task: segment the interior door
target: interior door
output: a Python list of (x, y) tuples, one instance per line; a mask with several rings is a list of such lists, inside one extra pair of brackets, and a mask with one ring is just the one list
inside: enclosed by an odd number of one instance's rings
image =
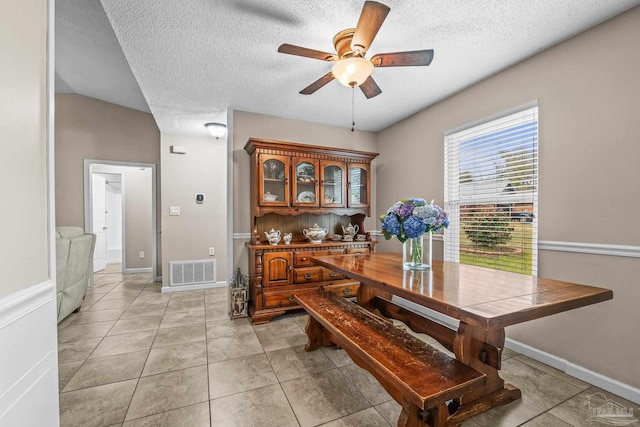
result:
[(93, 271), (95, 272), (106, 269), (106, 244), (106, 178), (92, 173), (92, 231), (96, 236), (96, 241), (93, 261), (94, 267)]

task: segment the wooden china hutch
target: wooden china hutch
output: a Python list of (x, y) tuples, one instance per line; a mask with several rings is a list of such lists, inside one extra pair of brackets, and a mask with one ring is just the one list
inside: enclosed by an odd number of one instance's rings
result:
[[(355, 296), (359, 283), (329, 270), (311, 263), (310, 258), (317, 255), (373, 252), (376, 243), (364, 228), (364, 218), (371, 215), (371, 162), (379, 154), (375, 153), (270, 140), (250, 138), (243, 149), (250, 155), (250, 199), (253, 236), (247, 245), (249, 252), (250, 300), (249, 310), (253, 324), (265, 323), (289, 310), (301, 308), (294, 303), (294, 294), (308, 293), (329, 290), (346, 297)], [(321, 243), (310, 243), (302, 232), (316, 225), (328, 230)], [(264, 234), (271, 230), (280, 230), (281, 234), (292, 233), (291, 244), (285, 244), (283, 239), (276, 245), (271, 245)], [(349, 224), (358, 227), (361, 240), (345, 241), (336, 239)]]

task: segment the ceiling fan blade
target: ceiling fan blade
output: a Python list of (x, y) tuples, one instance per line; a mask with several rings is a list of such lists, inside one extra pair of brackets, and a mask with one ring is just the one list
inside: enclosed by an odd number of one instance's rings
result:
[(332, 72), (330, 72), (325, 75), (319, 79), (314, 82), (310, 85), (299, 92), (301, 94), (308, 95), (312, 94), (319, 89), (334, 79)]
[(374, 97), (382, 93), (381, 89), (379, 88), (377, 84), (371, 76), (370, 76), (359, 86), (362, 91), (367, 99)]
[(363, 8), (352, 39), (351, 46), (352, 50), (356, 51), (363, 54), (367, 51), (389, 12), (390, 8), (384, 4), (373, 1), (366, 1)]
[(320, 51), (302, 47), (284, 43), (286, 44), (279, 45), (278, 52), (293, 55), (328, 61), (335, 61), (337, 58), (335, 54)]
[(401, 52), (377, 54), (372, 57), (371, 60), (375, 67), (413, 66), (429, 66), (434, 56), (434, 51), (431, 49), (427, 50)]

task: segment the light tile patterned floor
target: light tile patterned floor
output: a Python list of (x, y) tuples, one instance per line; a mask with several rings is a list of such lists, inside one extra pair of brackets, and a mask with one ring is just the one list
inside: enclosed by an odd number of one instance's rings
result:
[[(120, 265), (112, 265), (95, 275), (95, 286), (89, 290), (80, 313), (74, 313), (59, 324), (60, 417), (62, 427), (118, 426), (255, 427), (277, 426), (376, 427), (395, 426), (400, 408), (370, 374), (353, 364), (341, 349), (329, 348), (309, 353), (304, 352), (306, 315), (302, 313), (287, 315), (263, 325), (252, 326), (248, 319), (228, 320), (226, 288), (161, 294), (160, 284), (151, 282), (151, 274), (120, 274)], [(592, 414), (583, 403), (592, 395), (611, 399), (640, 413), (637, 405), (598, 389), (512, 351), (505, 351), (502, 376), (522, 389), (523, 399), (476, 416), (463, 424), (467, 427), (522, 426), (593, 426), (586, 419)], [(429, 337), (418, 335), (422, 339), (434, 343)]]

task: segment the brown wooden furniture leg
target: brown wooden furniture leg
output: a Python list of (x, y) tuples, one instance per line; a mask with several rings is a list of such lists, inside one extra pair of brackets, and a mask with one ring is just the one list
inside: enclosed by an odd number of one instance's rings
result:
[(285, 314), (287, 312), (284, 310), (271, 310), (263, 312), (260, 313), (250, 312), (251, 315), (252, 325), (257, 325), (267, 323), (275, 317), (280, 316)]
[(430, 410), (424, 411), (414, 404), (405, 399), (402, 406), (402, 410), (397, 423), (397, 427), (443, 427), (447, 425), (448, 409), (444, 402), (437, 407)]
[(486, 358), (486, 348), (498, 349), (499, 357), (504, 346), (505, 336), (505, 329), (500, 329), (487, 331), (479, 327), (461, 322), (454, 339), (454, 352), (457, 359), (487, 376), (485, 385), (463, 396), (460, 402), (461, 406), (449, 419), (450, 424), (455, 425), (470, 417), (485, 411), (493, 407), (505, 404), (521, 398), (521, 390), (509, 384), (505, 384), (504, 380), (499, 376), (500, 358)]
[(316, 319), (311, 316), (310, 315), (305, 329), (308, 338), (308, 342), (305, 347), (305, 351), (310, 352), (320, 348), (329, 346), (334, 345), (331, 340), (326, 331), (322, 326)]
[(391, 300), (392, 296), (391, 293), (383, 292), (374, 287), (362, 283), (358, 288), (357, 297), (357, 304), (366, 309), (376, 314), (381, 315), (380, 311), (376, 307), (374, 302), (377, 297), (388, 300)]

